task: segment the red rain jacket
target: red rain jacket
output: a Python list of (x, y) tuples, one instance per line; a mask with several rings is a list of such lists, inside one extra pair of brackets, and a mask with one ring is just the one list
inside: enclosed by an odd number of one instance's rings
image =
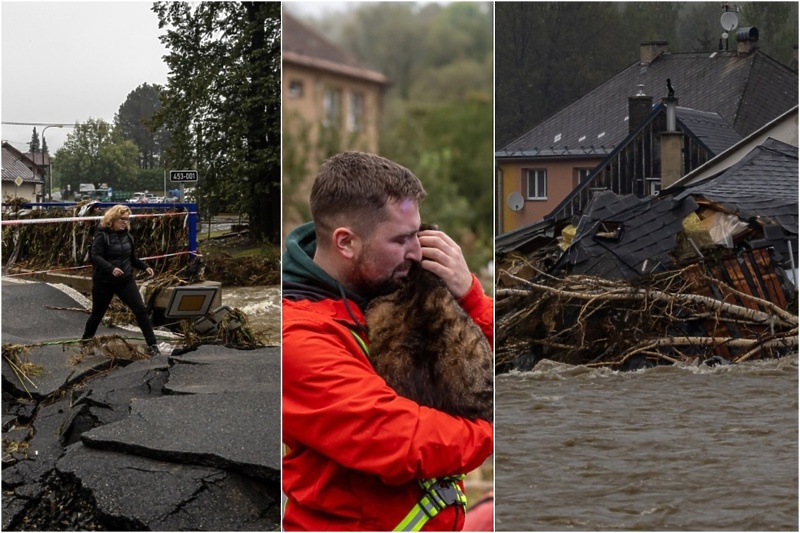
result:
[[(419, 405), (398, 395), (377, 375), (351, 332), (355, 320), (364, 325), (363, 315), (353, 301), (329, 296), (322, 298), (301, 298), (295, 301), (284, 299), (282, 353), (283, 441), (286, 447), (282, 470), (283, 490), (288, 499), (283, 520), (283, 530), (357, 530), (390, 531), (402, 521), (423, 494), (415, 480), (466, 473), (480, 467), (493, 451), (493, 425), (483, 420), (470, 421)], [(493, 301), (485, 295), (474, 275), (472, 287), (459, 302), (481, 328), (493, 346)], [(459, 505), (450, 505), (425, 525), (424, 530), (462, 530), (465, 514)]]

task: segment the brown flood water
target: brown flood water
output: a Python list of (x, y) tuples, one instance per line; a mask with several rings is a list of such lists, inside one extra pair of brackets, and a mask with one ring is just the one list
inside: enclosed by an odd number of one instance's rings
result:
[(732, 366), (698, 367), (681, 366), (661, 367), (626, 373), (553, 364), (540, 371), (502, 375), (496, 380), (496, 527), (497, 531), (576, 530), (766, 530), (798, 531), (798, 356), (794, 355), (775, 360), (755, 361)]

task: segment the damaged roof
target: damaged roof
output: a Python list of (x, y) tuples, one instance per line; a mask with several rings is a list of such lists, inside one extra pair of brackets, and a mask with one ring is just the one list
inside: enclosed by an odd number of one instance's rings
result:
[(609, 154), (628, 134), (628, 97), (640, 85), (644, 85), (644, 92), (657, 97), (666, 96), (665, 81), (670, 78), (675, 87), (675, 94), (682, 106), (718, 113), (742, 136), (746, 136), (797, 104), (798, 74), (757, 49), (748, 55), (740, 55), (735, 52), (691, 53), (663, 53), (647, 66), (642, 66), (638, 61), (508, 144), (496, 153), (497, 157), (525, 157), (597, 154)]
[[(682, 132), (704, 145), (712, 156), (720, 154), (741, 140), (741, 136), (734, 130), (726, 120), (717, 113), (701, 111), (678, 106), (676, 110), (676, 118)], [(498, 236), (494, 241), (497, 253), (504, 253), (523, 248), (527, 245), (534, 244), (542, 239), (549, 242), (558, 220), (553, 216), (576, 195), (586, 188), (591, 186), (591, 176), (579, 184), (547, 215), (541, 220)], [(629, 133), (625, 139), (595, 167), (594, 173), (604, 168), (616, 153), (635, 140), (638, 134), (644, 127), (666, 111), (665, 104), (657, 104), (643, 124), (636, 131)]]
[(773, 220), (788, 233), (798, 235), (798, 148), (770, 137), (739, 161), (724, 171), (704, 181), (688, 186), (674, 196), (677, 200), (691, 195), (718, 204), (743, 219), (756, 218)]
[(593, 275), (609, 279), (630, 279), (642, 274), (660, 270), (672, 264), (671, 253), (677, 245), (676, 237), (683, 229), (683, 219), (697, 209), (698, 205), (691, 196), (680, 199), (660, 199), (654, 196), (639, 198), (634, 195), (621, 196), (609, 191), (602, 191), (592, 199), (580, 221), (571, 245), (556, 264), (556, 268), (571, 265), (571, 272)]

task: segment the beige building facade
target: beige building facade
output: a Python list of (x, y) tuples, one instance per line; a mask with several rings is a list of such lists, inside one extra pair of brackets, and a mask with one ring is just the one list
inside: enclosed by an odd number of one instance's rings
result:
[(310, 188), (319, 166), (325, 159), (338, 152), (352, 150), (375, 153), (379, 152), (379, 129), (383, 93), (389, 83), (383, 74), (372, 69), (310, 27), (289, 14), (284, 12), (282, 34), (282, 117), (284, 222), (285, 234), (301, 222), (308, 220), (307, 203)]

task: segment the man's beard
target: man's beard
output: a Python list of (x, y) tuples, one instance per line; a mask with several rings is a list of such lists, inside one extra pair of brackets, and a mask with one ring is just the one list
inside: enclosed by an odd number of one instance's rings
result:
[(364, 264), (372, 257), (370, 253), (366, 252), (356, 259), (349, 277), (348, 284), (356, 294), (369, 300), (392, 292), (399, 288), (405, 278), (396, 278), (395, 273), (403, 270), (408, 271), (412, 265), (412, 261), (406, 261), (395, 268), (388, 276), (378, 279), (369, 279), (365, 274)]

